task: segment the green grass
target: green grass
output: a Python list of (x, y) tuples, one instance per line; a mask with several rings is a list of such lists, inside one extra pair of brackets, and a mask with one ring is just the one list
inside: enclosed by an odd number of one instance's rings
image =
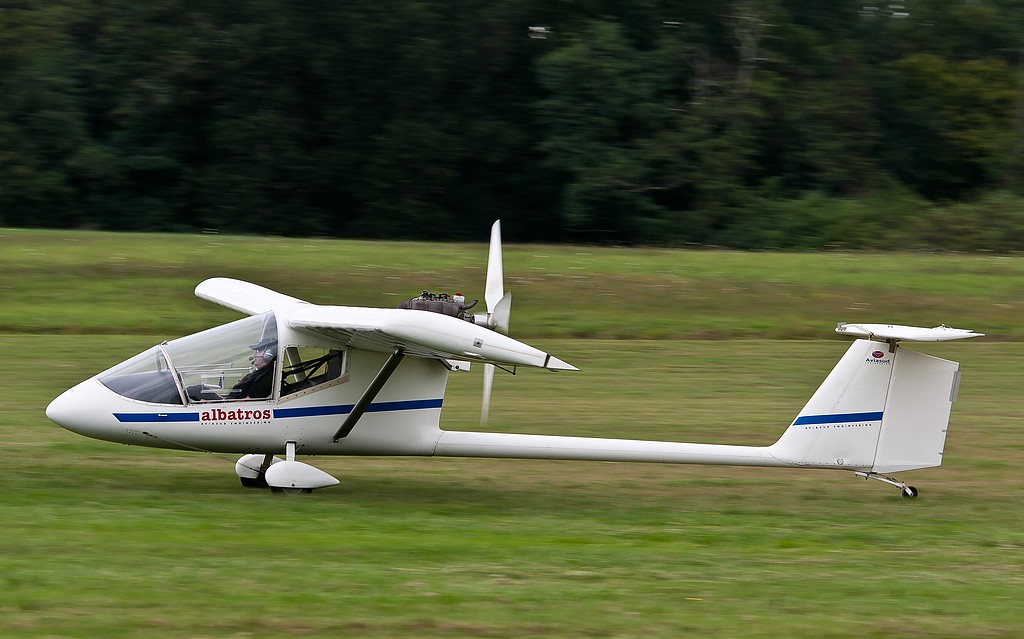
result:
[[(513, 333), (524, 338), (584, 337), (614, 339), (823, 338), (838, 321), (867, 321), (933, 325), (941, 323), (979, 330), (1001, 340), (1024, 340), (1024, 327), (1017, 321), (1024, 303), (1024, 258), (1003, 256), (845, 253), (759, 253), (509, 245), (505, 247), (506, 286), (514, 293)], [(486, 258), (486, 245), (366, 242), (207, 235), (155, 235), (44, 231), (0, 230), (0, 330), (11, 332), (143, 333), (172, 337), (234, 318), (231, 312), (193, 298), (196, 283), (211, 276), (240, 277), (321, 304), (392, 306), (424, 289), (465, 292), (471, 298), (482, 296)]]
[[(482, 282), (482, 246), (436, 246), (242, 238), (5, 232), (0, 245), (0, 311), (6, 331), (0, 334), (5, 489), (0, 508), (0, 637), (666, 637), (1009, 638), (1024, 635), (1023, 447), (1020, 390), (1024, 385), (1024, 344), (993, 339), (914, 347), (962, 362), (964, 381), (952, 417), (943, 467), (903, 475), (922, 490), (919, 500), (905, 501), (892, 488), (836, 472), (577, 462), (398, 458), (316, 458), (313, 463), (343, 480), (341, 485), (303, 498), (283, 498), (239, 487), (230, 457), (127, 447), (81, 438), (48, 422), (41, 411), (64, 388), (161, 340), (237, 317), (191, 296), (195, 282), (212, 275), (247, 277), (318, 302), (379, 304), (425, 287), (456, 288), (430, 272)], [(512, 331), (583, 369), (570, 375), (529, 370), (496, 378), (490, 430), (748, 444), (767, 444), (779, 435), (846, 347), (828, 334), (835, 319), (947, 322), (1018, 339), (1012, 313), (993, 300), (1019, 300), (1019, 260), (976, 257), (747, 254), (511, 247), (506, 254), (506, 279), (522, 278), (534, 265), (550, 271), (517, 287)], [(480, 374), (453, 374), (442, 422), (450, 429), (478, 429)], [(705, 295), (705, 302), (643, 305), (634, 287), (645, 280)], [(863, 291), (873, 304), (859, 315), (814, 319), (836, 309), (832, 288)], [(732, 339), (579, 340), (560, 335), (566, 323), (577, 333), (610, 338), (662, 330), (669, 336), (713, 335)], [(756, 332), (779, 337), (792, 321), (822, 340), (735, 339)], [(575, 253), (591, 253), (573, 288), (554, 285), (570, 278)], [(805, 292), (786, 305), (774, 298), (788, 286)], [(117, 250), (137, 262), (131, 267), (108, 262)], [(260, 278), (236, 260), (261, 262)], [(198, 249), (206, 242), (221, 244), (204, 258)], [(930, 299), (945, 316), (926, 318)], [(852, 259), (864, 282), (841, 266)], [(897, 281), (918, 282), (901, 296)]]

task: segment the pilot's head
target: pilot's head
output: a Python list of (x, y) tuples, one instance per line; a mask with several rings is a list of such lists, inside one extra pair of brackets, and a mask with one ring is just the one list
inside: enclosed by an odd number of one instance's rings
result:
[(254, 367), (258, 369), (262, 369), (271, 364), (276, 356), (277, 342), (277, 338), (266, 338), (250, 347), (254, 352), (250, 359)]

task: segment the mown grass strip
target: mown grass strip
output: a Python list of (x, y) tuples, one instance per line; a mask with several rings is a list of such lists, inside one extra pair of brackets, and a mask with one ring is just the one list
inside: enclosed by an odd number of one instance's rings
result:
[[(1017, 320), (1024, 303), (1024, 258), (1003, 256), (847, 253), (758, 253), (520, 245), (505, 246), (506, 287), (515, 294), (511, 333), (522, 338), (659, 339), (826, 338), (837, 321), (863, 321), (931, 325), (942, 323), (980, 330), (999, 340), (1024, 340), (1024, 326)], [(483, 237), (480, 244), (436, 244), (200, 235), (156, 235), (53, 231), (2, 230), (0, 238), (0, 331), (10, 333), (148, 334), (168, 338), (200, 330), (237, 316), (193, 296), (194, 285), (208, 277), (225, 276), (249, 280), (316, 303), (391, 307), (423, 290), (466, 292), (470, 299), (481, 297), (487, 256)]]
[[(296, 500), (238, 487), (230, 456), (131, 448), (82, 438), (48, 423), (41, 411), (64, 388), (152, 344), (152, 336), (72, 336), (0, 335), (0, 384), (5, 390), (0, 434), (7, 453), (4, 496), (0, 501), (0, 636), (40, 637), (523, 637), (937, 637), (942, 638), (1017, 637), (1024, 626), (1024, 525), (1019, 504), (1024, 489), (1019, 390), (1024, 382), (1024, 346), (983, 341), (919, 347), (963, 362), (964, 383), (953, 412), (944, 466), (905, 475), (923, 491), (913, 503), (888, 488), (841, 472), (502, 460), (367, 458), (317, 458), (314, 463), (342, 479), (341, 486)], [(528, 371), (496, 379), (491, 428), (526, 432), (758, 444), (776, 438), (846, 347), (833, 341), (609, 341), (549, 340), (537, 344), (582, 367), (576, 375)], [(475, 371), (452, 376), (443, 421), (450, 428), (478, 428), (480, 374)]]

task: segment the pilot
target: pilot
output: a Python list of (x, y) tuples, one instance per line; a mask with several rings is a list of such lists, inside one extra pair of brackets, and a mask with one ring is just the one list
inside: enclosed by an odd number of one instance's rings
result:
[(250, 358), (253, 368), (249, 373), (242, 377), (227, 395), (227, 399), (256, 398), (265, 398), (270, 395), (274, 378), (272, 362), (276, 356), (277, 344), (277, 338), (266, 338), (249, 347), (255, 352)]

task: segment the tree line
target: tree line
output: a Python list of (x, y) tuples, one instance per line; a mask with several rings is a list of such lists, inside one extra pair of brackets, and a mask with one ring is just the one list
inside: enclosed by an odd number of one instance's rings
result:
[(842, 0), (733, 0), (551, 3), (534, 0), (424, 2), (420, 0), (235, 0), (231, 2), (80, 0), (49, 2), (0, 0), (0, 225), (167, 231), (215, 229), (219, 232), (476, 241), (494, 218), (503, 218), (507, 237), (519, 241), (731, 246), (741, 248), (920, 248), (1009, 251), (1024, 249), (1024, 193), (1019, 178), (1024, 160), (1024, 8), (1022, 0), (912, 0), (876, 6)]

